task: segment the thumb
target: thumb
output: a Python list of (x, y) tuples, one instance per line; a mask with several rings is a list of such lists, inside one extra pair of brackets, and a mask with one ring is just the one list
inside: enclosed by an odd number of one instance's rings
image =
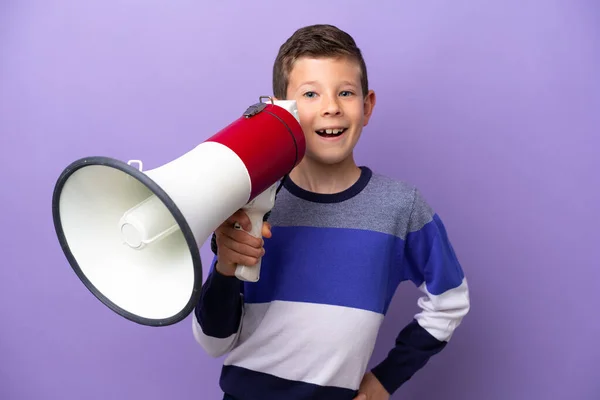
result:
[(272, 236), (271, 229), (271, 225), (267, 222), (263, 222), (262, 232), (262, 236), (267, 238), (271, 238)]
[(354, 399), (355, 400), (367, 400), (367, 398), (366, 394), (362, 393), (358, 394)]

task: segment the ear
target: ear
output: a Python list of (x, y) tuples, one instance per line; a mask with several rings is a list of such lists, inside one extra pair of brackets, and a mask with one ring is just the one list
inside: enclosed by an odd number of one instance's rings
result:
[(367, 126), (371, 116), (376, 103), (376, 96), (374, 91), (370, 89), (364, 99), (363, 111), (364, 115), (364, 122), (363, 126)]

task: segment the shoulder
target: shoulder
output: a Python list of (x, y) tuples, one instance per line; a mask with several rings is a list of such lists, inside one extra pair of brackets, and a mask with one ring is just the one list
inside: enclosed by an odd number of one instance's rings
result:
[(417, 186), (404, 180), (396, 179), (378, 172), (372, 172), (371, 180), (365, 191), (366, 194), (381, 205), (389, 205), (398, 209), (398, 211), (412, 213), (413, 211), (422, 212), (432, 212), (431, 208)]
[(393, 220), (396, 232), (404, 237), (407, 233), (420, 229), (434, 218), (434, 211), (415, 184), (404, 180), (394, 178), (372, 170), (370, 182), (362, 193), (364, 201), (370, 205), (369, 209), (376, 210), (379, 215)]
[(378, 172), (372, 171), (369, 185), (369, 189), (375, 194), (383, 197), (392, 195), (397, 198), (412, 197), (416, 190), (416, 186), (404, 180), (396, 179)]

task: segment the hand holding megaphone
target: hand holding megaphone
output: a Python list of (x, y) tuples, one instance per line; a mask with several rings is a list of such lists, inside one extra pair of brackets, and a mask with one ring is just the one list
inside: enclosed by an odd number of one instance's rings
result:
[(215, 268), (223, 275), (236, 277), (241, 280), (253, 282), (258, 281), (260, 275), (261, 259), (264, 254), (264, 238), (271, 238), (270, 224), (263, 221), (263, 216), (261, 211), (249, 209), (245, 207), (228, 218), (215, 232), (216, 240), (216, 251), (218, 255), (218, 261)]

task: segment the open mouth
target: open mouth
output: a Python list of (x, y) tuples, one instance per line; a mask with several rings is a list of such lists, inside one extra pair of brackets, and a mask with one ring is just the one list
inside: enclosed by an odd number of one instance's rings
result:
[(327, 129), (317, 130), (315, 132), (319, 135), (323, 137), (336, 137), (341, 135), (348, 129), (346, 128), (335, 128), (331, 129)]

